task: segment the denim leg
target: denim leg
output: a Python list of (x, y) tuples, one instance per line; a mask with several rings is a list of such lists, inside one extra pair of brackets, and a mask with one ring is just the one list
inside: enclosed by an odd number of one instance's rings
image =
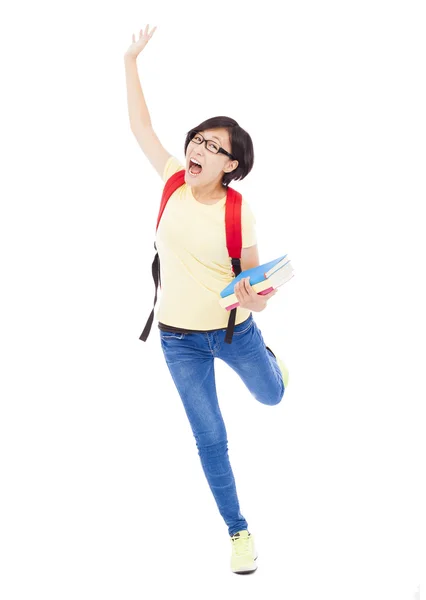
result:
[(205, 333), (175, 334), (160, 331), (161, 346), (170, 372), (185, 409), (195, 440), (203, 470), (221, 515), (228, 527), (229, 536), (243, 529), (248, 529), (248, 525), (240, 510), (235, 481), (229, 459), (227, 433), (220, 409), (216, 389), (214, 369), (214, 356), (209, 342), (209, 338)]
[(279, 403), (282, 399), (285, 391), (282, 373), (275, 357), (266, 347), (262, 334), (251, 314), (248, 319), (235, 327), (232, 342), (228, 344), (224, 342), (226, 330), (218, 330), (216, 334), (217, 357), (227, 363), (241, 378), (255, 399), (266, 405), (274, 405)]

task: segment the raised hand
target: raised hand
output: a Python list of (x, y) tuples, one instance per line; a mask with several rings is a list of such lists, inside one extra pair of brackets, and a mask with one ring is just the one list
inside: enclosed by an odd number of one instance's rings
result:
[(124, 56), (131, 56), (136, 58), (145, 47), (153, 35), (157, 27), (155, 26), (150, 33), (149, 30), (149, 25), (146, 25), (144, 32), (141, 28), (139, 35), (139, 37), (136, 41), (135, 34), (132, 34), (132, 43), (129, 47)]

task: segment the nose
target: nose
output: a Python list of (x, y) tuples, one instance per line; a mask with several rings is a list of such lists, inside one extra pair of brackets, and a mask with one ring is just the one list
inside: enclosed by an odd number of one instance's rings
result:
[(200, 147), (199, 147), (194, 150), (193, 155), (199, 157), (204, 158), (204, 152), (202, 148)]

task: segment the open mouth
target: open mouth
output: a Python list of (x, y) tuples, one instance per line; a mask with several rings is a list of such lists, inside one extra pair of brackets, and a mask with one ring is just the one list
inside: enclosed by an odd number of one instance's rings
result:
[(191, 175), (195, 176), (201, 173), (202, 169), (202, 165), (196, 160), (191, 158), (190, 161), (188, 170)]

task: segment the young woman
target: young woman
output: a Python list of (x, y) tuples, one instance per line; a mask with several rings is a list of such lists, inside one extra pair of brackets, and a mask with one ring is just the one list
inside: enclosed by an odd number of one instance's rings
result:
[[(156, 28), (149, 32), (148, 24), (135, 41), (135, 35), (125, 57), (128, 106), (131, 129), (146, 156), (165, 183), (176, 172), (185, 168), (185, 183), (172, 194), (165, 209), (157, 231), (156, 243), (161, 265), (162, 295), (157, 317), (162, 351), (189, 420), (205, 475), (220, 512), (227, 526), (232, 548), (231, 568), (234, 573), (249, 573), (255, 571), (257, 555), (252, 534), (248, 530), (248, 523), (241, 513), (234, 478), (229, 459), (227, 433), (218, 402), (215, 385), (214, 358), (221, 359), (237, 372), (256, 400), (266, 405), (275, 405), (281, 401), (288, 381), (288, 371), (282, 361), (265, 345), (262, 334), (251, 313), (263, 311), (275, 291), (265, 296), (258, 295), (245, 279), (236, 285), (235, 292), (239, 302), (232, 343), (224, 343), (229, 314), (218, 302), (220, 292), (234, 277), (226, 245), (225, 228), (225, 207), (227, 187), (231, 181), (243, 179), (252, 169), (254, 158), (252, 140), (247, 132), (234, 120), (227, 117), (217, 117), (206, 120), (187, 133), (185, 143), (185, 166), (165, 150), (154, 132), (138, 76), (136, 59), (151, 38)], [(245, 270), (259, 265), (254, 216), (243, 197), (241, 210), (242, 238), (241, 269)]]

